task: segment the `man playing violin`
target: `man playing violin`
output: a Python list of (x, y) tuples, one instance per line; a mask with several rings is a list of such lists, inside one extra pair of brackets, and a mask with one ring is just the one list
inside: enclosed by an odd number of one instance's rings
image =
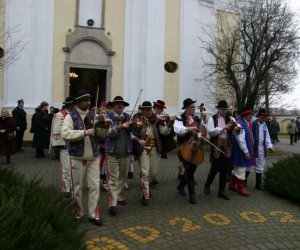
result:
[[(157, 100), (156, 102), (153, 102), (153, 113), (157, 115), (160, 119), (159, 123), (172, 129), (168, 135), (161, 135), (162, 147), (161, 158), (164, 159), (168, 159), (167, 154), (169, 152), (177, 147), (177, 145), (174, 139), (175, 134), (173, 128), (174, 123), (176, 116), (171, 116), (165, 113), (164, 112), (165, 107), (166, 109), (165, 102), (161, 100)], [(158, 184), (158, 182), (156, 176), (153, 176), (153, 174), (150, 168), (150, 176), (151, 184), (154, 185)]]
[(144, 101), (140, 107), (142, 113), (139, 117), (140, 121), (142, 124), (142, 128), (139, 134), (136, 134), (135, 140), (139, 143), (142, 148), (142, 152), (140, 157), (141, 179), (141, 189), (142, 205), (146, 206), (149, 205), (149, 175), (151, 170), (151, 176), (156, 177), (161, 156), (162, 148), (162, 143), (160, 135), (169, 135), (171, 128), (161, 123), (159, 119), (160, 117), (153, 113), (152, 108), (152, 104), (148, 101)]
[(100, 206), (99, 202), (100, 190), (99, 153), (98, 140), (96, 137), (93, 122), (95, 119), (95, 112), (89, 111), (91, 103), (90, 102), (91, 95), (84, 90), (79, 90), (76, 95), (75, 100), (76, 108), (65, 117), (62, 128), (62, 138), (68, 142), (68, 150), (70, 158), (71, 170), (72, 192), (73, 201), (75, 212), (75, 217), (78, 219), (82, 218), (83, 214), (82, 198), (83, 182), (85, 175), (87, 179), (88, 189), (88, 210), (90, 222), (96, 225), (102, 225), (102, 220), (100, 216)]
[[(196, 107), (195, 105), (196, 101), (194, 101), (190, 98), (188, 98), (183, 101), (183, 105), (182, 109), (185, 109), (184, 113), (179, 116), (176, 120), (174, 126), (174, 130), (177, 135), (179, 145), (183, 144), (188, 141), (197, 136), (200, 124), (200, 118), (194, 114)], [(194, 164), (183, 159), (179, 151), (179, 159), (181, 160), (185, 170), (183, 176), (181, 176), (179, 186), (178, 184), (177, 189), (180, 195), (185, 196), (186, 194), (184, 189), (186, 185), (188, 186), (189, 196), (189, 200), (191, 204), (196, 204), (197, 202), (196, 198), (194, 184), (195, 186), (194, 176), (195, 170), (196, 172), (197, 165)]]
[(210, 118), (207, 126), (210, 137), (211, 142), (223, 151), (226, 154), (224, 154), (219, 150), (217, 148), (211, 147), (210, 157), (211, 167), (205, 184), (204, 191), (206, 194), (210, 194), (210, 187), (217, 173), (219, 172), (219, 187), (218, 196), (226, 200), (230, 200), (228, 196), (225, 192), (225, 188), (226, 184), (228, 167), (231, 163), (231, 131), (232, 133), (234, 119), (230, 116), (227, 116), (227, 110), (229, 106), (225, 100), (219, 100), (217, 107), (217, 113)]
[(126, 205), (126, 201), (123, 193), (123, 189), (127, 176), (132, 150), (131, 128), (129, 127), (130, 115), (124, 112), (125, 107), (129, 106), (129, 103), (125, 102), (121, 96), (116, 96), (111, 103), (112, 107), (112, 112), (106, 116), (112, 120), (112, 126), (107, 135), (105, 142), (105, 151), (107, 155), (107, 164), (108, 184), (109, 206), (109, 211), (110, 215), (117, 215), (117, 204), (122, 205)]

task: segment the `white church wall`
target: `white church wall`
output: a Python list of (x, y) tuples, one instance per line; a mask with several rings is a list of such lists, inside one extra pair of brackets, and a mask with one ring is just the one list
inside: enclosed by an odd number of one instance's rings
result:
[(152, 101), (163, 97), (164, 78), (164, 74), (165, 36), (165, 0), (128, 0), (126, 3), (125, 26), (125, 33), (124, 86), (124, 98), (131, 104), (129, 109), (132, 109), (135, 103), (137, 97), (141, 89), (143, 89), (142, 95), (139, 104), (144, 100)]
[[(6, 21), (5, 19), (6, 29), (10, 30), (18, 26), (18, 32), (12, 33), (10, 38), (16, 41), (21, 40), (24, 47), (19, 54), (18, 60), (5, 68), (4, 81), (4, 96), (3, 105), (10, 107), (15, 107), (18, 99), (24, 99), (27, 111), (33, 112), (35, 107), (43, 100), (51, 102), (52, 67), (53, 30), (53, 12), (54, 10), (53, 1), (43, 0), (11, 0), (6, 2)], [(4, 45), (9, 47), (9, 44)]]

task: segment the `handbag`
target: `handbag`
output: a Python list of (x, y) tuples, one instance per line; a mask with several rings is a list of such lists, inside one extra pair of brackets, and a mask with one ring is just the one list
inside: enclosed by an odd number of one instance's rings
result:
[(12, 133), (8, 133), (7, 136), (7, 140), (10, 141), (15, 139), (16, 137), (16, 136), (15, 132), (10, 132)]

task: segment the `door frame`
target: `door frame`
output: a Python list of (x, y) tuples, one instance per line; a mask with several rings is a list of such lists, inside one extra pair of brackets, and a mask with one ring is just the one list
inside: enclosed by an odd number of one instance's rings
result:
[(82, 64), (72, 63), (66, 62), (65, 65), (65, 98), (69, 96), (69, 85), (70, 87), (69, 78), (70, 68), (79, 68), (88, 69), (105, 70), (107, 71), (106, 76), (106, 90), (105, 97), (106, 95), (106, 100), (110, 100), (111, 98), (111, 82), (112, 70), (112, 66), (108, 65), (105, 66), (101, 65), (94, 65)]

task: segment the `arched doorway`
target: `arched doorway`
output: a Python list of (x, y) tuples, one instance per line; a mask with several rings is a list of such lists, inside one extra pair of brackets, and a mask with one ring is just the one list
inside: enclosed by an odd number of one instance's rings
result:
[(93, 97), (91, 101), (92, 101), (92, 104), (96, 104), (95, 103), (93, 99), (96, 98), (96, 94), (98, 91), (98, 98), (99, 102), (107, 99), (107, 95), (106, 91), (107, 87), (107, 70), (105, 69), (74, 67), (70, 67), (69, 72), (70, 70), (69, 77), (69, 95), (71, 96), (75, 96), (77, 91), (80, 89), (84, 89), (89, 93), (91, 93)]
[[(63, 48), (66, 53), (65, 72), (65, 79), (66, 83), (65, 96), (72, 95), (73, 97), (79, 89), (86, 89), (95, 99), (96, 97), (97, 89), (99, 88), (98, 100), (101, 101), (110, 99), (111, 91), (110, 85), (112, 69), (111, 62), (111, 57), (114, 53), (111, 49), (111, 41), (107, 39), (103, 31), (104, 30), (97, 30), (78, 26), (74, 32), (67, 36), (67, 47)], [(91, 104), (95, 104), (94, 99)]]

